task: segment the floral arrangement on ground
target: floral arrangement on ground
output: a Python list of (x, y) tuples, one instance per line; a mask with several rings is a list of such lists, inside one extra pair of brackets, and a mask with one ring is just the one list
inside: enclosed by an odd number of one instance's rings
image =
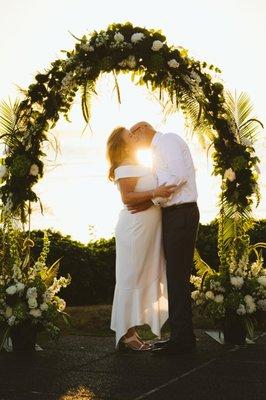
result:
[(66, 305), (64, 300), (57, 295), (59, 291), (69, 285), (71, 280), (70, 276), (56, 278), (59, 266), (59, 260), (50, 266), (46, 266), (46, 260), (49, 250), (49, 239), (47, 234), (44, 235), (42, 251), (36, 261), (31, 259), (30, 251), (34, 244), (32, 240), (13, 228), (11, 220), (7, 222), (8, 228), (5, 232), (3, 239), (4, 245), (1, 250), (0, 293), (0, 326), (4, 327), (5, 333), (2, 343), (2, 346), (7, 336), (18, 326), (22, 324), (30, 326), (32, 330), (40, 331), (45, 330), (55, 339), (58, 335), (60, 330), (57, 325), (58, 317), (62, 316), (66, 322), (68, 315), (64, 312)]
[(244, 235), (234, 239), (232, 248), (227, 252), (226, 263), (218, 272), (214, 270), (204, 262), (201, 259), (198, 253), (195, 254), (195, 264), (198, 274), (191, 277), (191, 282), (195, 288), (191, 295), (195, 307), (213, 320), (217, 322), (219, 327), (223, 330), (223, 325), (226, 318), (233, 319), (237, 318), (242, 322), (249, 337), (253, 337), (255, 328), (258, 322), (266, 318), (266, 268), (265, 261), (258, 249), (262, 248), (266, 248), (266, 243), (258, 243), (254, 245), (250, 245), (250, 239), (248, 235)]

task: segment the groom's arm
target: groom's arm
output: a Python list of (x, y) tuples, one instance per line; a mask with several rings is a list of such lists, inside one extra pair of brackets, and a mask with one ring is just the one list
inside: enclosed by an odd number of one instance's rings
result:
[(154, 203), (150, 200), (139, 204), (135, 204), (127, 205), (127, 209), (133, 214), (137, 213), (142, 212), (148, 209), (152, 206), (154, 206)]

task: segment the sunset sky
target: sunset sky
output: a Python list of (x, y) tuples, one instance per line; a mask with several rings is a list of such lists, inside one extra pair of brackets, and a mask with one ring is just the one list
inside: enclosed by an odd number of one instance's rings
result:
[[(26, 88), (32, 81), (37, 71), (43, 71), (54, 60), (62, 57), (61, 49), (73, 49), (75, 41), (69, 32), (79, 37), (94, 30), (105, 29), (110, 23), (131, 21), (135, 25), (162, 29), (167, 38), (168, 43), (187, 48), (193, 57), (212, 63), (222, 69), (224, 82), (228, 89), (248, 92), (253, 102), (256, 116), (266, 124), (266, 104), (265, 100), (266, 82), (265, 66), (266, 62), (265, 40), (266, 34), (266, 4), (264, 0), (192, 0), (188, 2), (169, 0), (163, 2), (143, 1), (126, 2), (121, 0), (94, 2), (83, 0), (0, 0), (0, 48), (1, 52), (0, 73), (0, 99), (15, 99), (18, 94), (16, 85)], [(60, 142), (60, 151), (56, 157), (49, 149), (46, 175), (36, 188), (46, 209), (43, 217), (37, 210), (32, 221), (32, 227), (51, 227), (72, 235), (76, 239), (86, 242), (92, 237), (90, 226), (95, 226), (95, 237), (110, 236), (113, 232), (121, 205), (116, 187), (108, 182), (106, 177), (105, 144), (110, 131), (117, 125), (129, 126), (139, 120), (149, 120), (158, 130), (178, 133), (188, 140), (196, 166), (201, 222), (210, 222), (217, 214), (216, 206), (219, 190), (219, 179), (211, 176), (212, 166), (204, 151), (200, 148), (196, 137), (191, 138), (185, 135), (181, 117), (173, 114), (164, 124), (161, 108), (146, 89), (134, 86), (128, 75), (119, 76), (123, 104), (117, 104), (112, 77), (105, 75), (98, 84), (97, 90), (98, 96), (93, 100), (91, 129), (82, 134), (84, 126), (78, 97), (75, 102), (71, 116), (72, 123), (61, 121), (53, 132)], [(262, 132), (257, 144), (257, 150), (260, 158), (262, 202), (255, 212), (256, 217), (266, 218), (266, 134)]]

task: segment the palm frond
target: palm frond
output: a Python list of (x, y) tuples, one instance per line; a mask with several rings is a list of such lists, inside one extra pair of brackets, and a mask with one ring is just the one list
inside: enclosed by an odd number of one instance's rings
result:
[(199, 252), (195, 249), (194, 255), (194, 259), (193, 259), (195, 267), (198, 273), (198, 275), (203, 276), (205, 275), (214, 273), (214, 271), (205, 261), (204, 262), (200, 256)]
[(10, 100), (9, 102), (3, 101), (0, 104), (0, 137), (13, 134), (18, 120), (18, 114), (20, 102), (17, 100), (12, 104)]
[(16, 147), (20, 146), (21, 143), (18, 136), (19, 130), (18, 126), (20, 119), (20, 112), (19, 114), (20, 103), (17, 99), (14, 103), (3, 101), (0, 104), (0, 139), (4, 144), (8, 146), (11, 153)]
[(240, 236), (246, 233), (253, 228), (255, 224), (255, 220), (252, 216), (251, 210), (246, 209), (239, 212), (235, 206), (229, 203), (224, 199), (221, 203), (221, 211), (219, 227), (219, 235), (222, 239), (222, 246), (219, 250), (224, 253), (232, 244), (233, 240), (238, 236)]
[(51, 285), (52, 284), (55, 277), (57, 276), (59, 269), (61, 258), (60, 258), (52, 264), (53, 265), (49, 267), (48, 270), (45, 271), (45, 275), (44, 279), (46, 284), (49, 285)]
[(257, 118), (252, 115), (253, 110), (253, 106), (249, 97), (247, 93), (241, 92), (238, 96), (236, 92), (233, 96), (228, 90), (225, 94), (226, 105), (227, 111), (231, 119), (234, 120), (237, 128), (237, 135), (240, 143), (246, 139), (248, 139), (252, 142), (254, 142), (257, 136), (263, 127), (263, 124)]

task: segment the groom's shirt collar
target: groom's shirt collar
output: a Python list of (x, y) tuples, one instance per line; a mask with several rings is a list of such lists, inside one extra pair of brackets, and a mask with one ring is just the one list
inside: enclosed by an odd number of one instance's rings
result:
[(155, 147), (157, 146), (160, 139), (163, 134), (160, 132), (156, 132), (154, 135), (154, 136), (151, 142), (151, 147)]

